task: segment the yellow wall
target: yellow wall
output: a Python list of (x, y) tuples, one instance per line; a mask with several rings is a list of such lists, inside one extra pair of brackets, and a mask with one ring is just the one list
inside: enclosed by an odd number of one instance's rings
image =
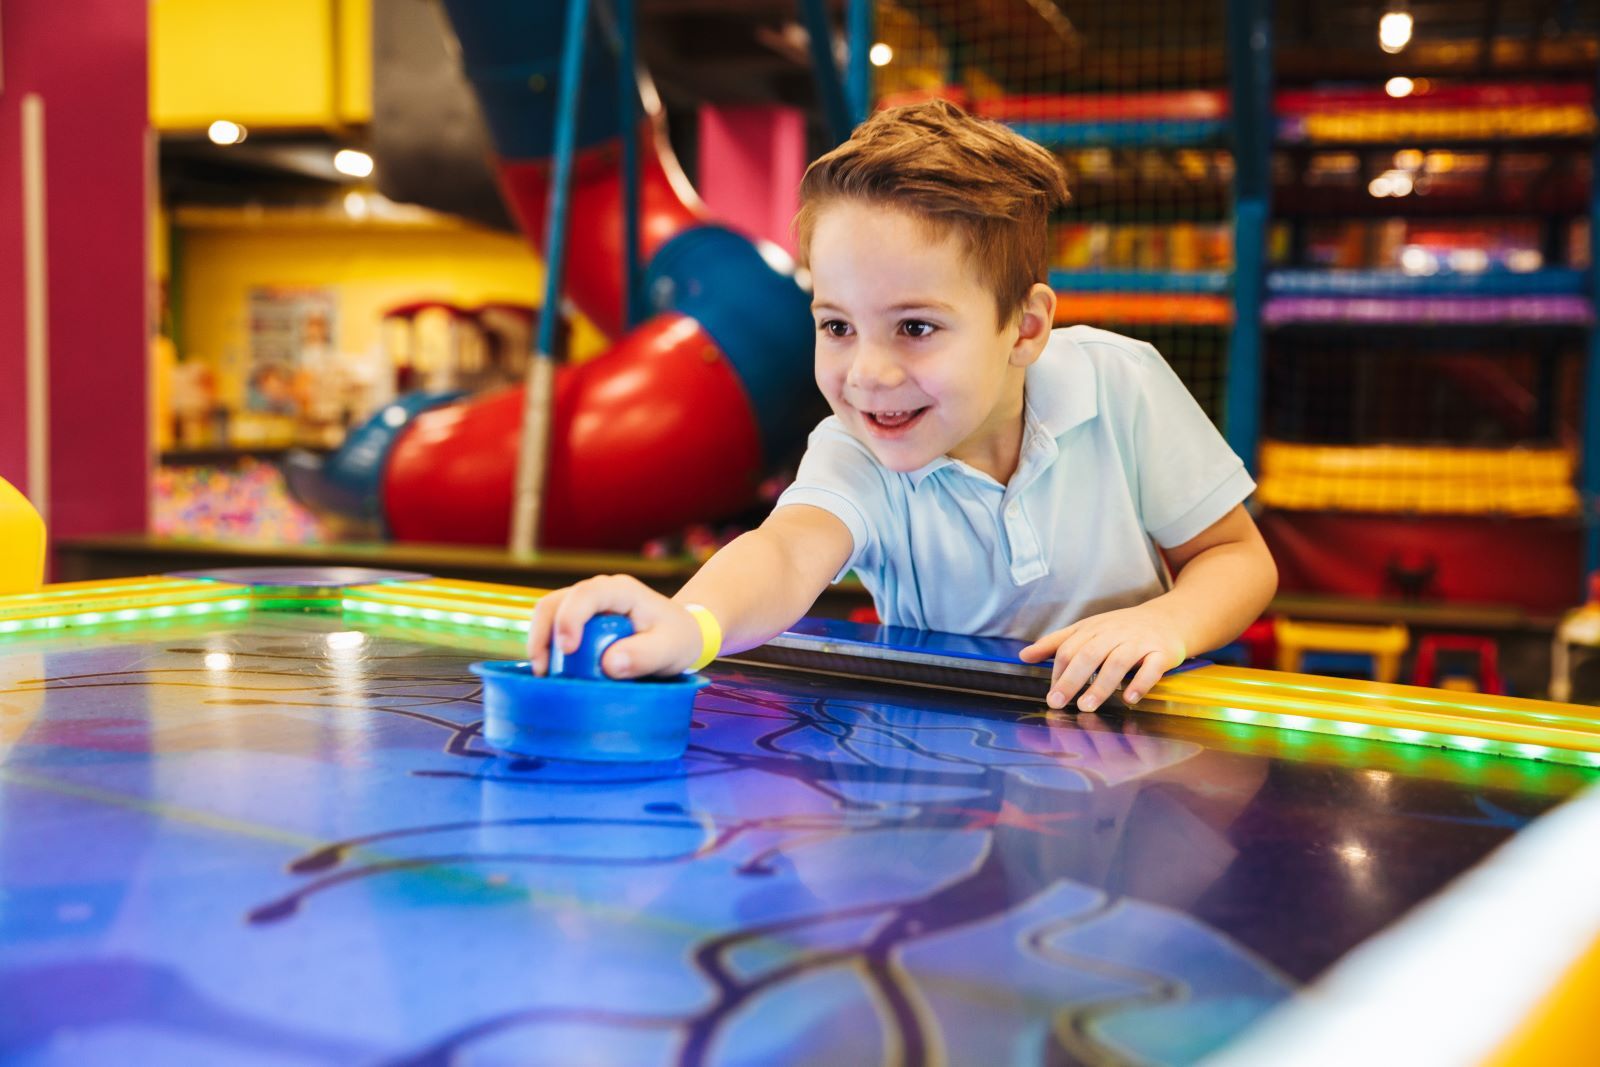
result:
[[(250, 290), (259, 287), (331, 287), (337, 292), (338, 310), (334, 348), (345, 353), (366, 352), (380, 343), (381, 315), (393, 305), (424, 299), (438, 299), (469, 306), (495, 301), (535, 305), (542, 301), (543, 267), (521, 238), (463, 225), (428, 227), (360, 226), (222, 225), (185, 226), (180, 216), (180, 256), (175, 284), (181, 287), (183, 358), (204, 358), (220, 369), (224, 403), (238, 405), (242, 400), (242, 375), (248, 366), (250, 338), (247, 317)], [(590, 326), (576, 322), (572, 348), (575, 359), (594, 354), (604, 342)]]

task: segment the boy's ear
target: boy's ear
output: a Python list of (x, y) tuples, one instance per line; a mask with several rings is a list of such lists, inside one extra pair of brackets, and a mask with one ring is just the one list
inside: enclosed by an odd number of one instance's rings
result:
[(1056, 294), (1050, 286), (1036, 282), (1030, 289), (1023, 302), (1018, 323), (1018, 336), (1013, 346), (1009, 362), (1016, 366), (1027, 366), (1036, 360), (1049, 340), (1054, 323)]

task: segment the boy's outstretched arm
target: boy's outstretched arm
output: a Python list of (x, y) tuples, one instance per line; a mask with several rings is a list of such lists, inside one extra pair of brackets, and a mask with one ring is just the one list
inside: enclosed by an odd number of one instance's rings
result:
[(1263, 539), (1243, 505), (1239, 505), (1196, 537), (1165, 552), (1176, 578), (1172, 589), (1146, 603), (1090, 617), (1041, 638), (1021, 651), (1024, 662), (1039, 662), (1053, 655), (1055, 662), (1047, 704), (1062, 709), (1096, 673), (1098, 677), (1078, 701), (1079, 709), (1092, 712), (1105, 701), (1130, 670), (1139, 669), (1122, 694), (1125, 703), (1135, 704), (1166, 672), (1193, 654), (1215, 649), (1239, 636), (1269, 604), (1277, 586), (1277, 570)]
[(613, 679), (679, 673), (693, 664), (703, 649), (700, 625), (684, 605), (699, 604), (714, 616), (722, 629), (722, 651), (737, 652), (766, 642), (801, 618), (849, 558), (854, 544), (847, 525), (823, 509), (795, 504), (776, 509), (757, 529), (743, 535), (718, 551), (670, 600), (632, 577), (615, 575), (592, 578), (546, 595), (536, 606), (529, 633), (529, 659), (537, 675), (546, 671), (551, 633), (557, 634), (566, 652), (577, 648), (585, 624), (595, 613), (612, 612), (629, 615), (637, 632), (607, 648), (601, 664)]

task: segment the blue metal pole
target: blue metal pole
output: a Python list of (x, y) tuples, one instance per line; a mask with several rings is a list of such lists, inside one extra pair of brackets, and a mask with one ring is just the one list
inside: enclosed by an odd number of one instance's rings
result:
[(871, 92), (872, 79), (870, 57), (875, 29), (875, 0), (850, 0), (847, 16), (849, 49), (848, 58), (847, 94), (852, 127), (866, 120), (872, 107)]
[(630, 329), (643, 319), (642, 295), (639, 291), (640, 255), (639, 101), (636, 68), (637, 25), (635, 0), (615, 0), (620, 48), (618, 89), (622, 138), (623, 282), (625, 326)]
[[(1587, 598), (1587, 575), (1600, 567), (1600, 516), (1596, 513), (1600, 502), (1600, 322), (1589, 327), (1584, 400), (1581, 416), (1583, 426), (1580, 495), (1583, 512), (1585, 543), (1585, 573), (1580, 578), (1580, 601)], [(1590, 204), (1588, 292), (1592, 307), (1600, 315), (1600, 137), (1591, 149), (1591, 189)], [(1598, 78), (1594, 106), (1600, 121), (1600, 78)]]
[(799, 0), (808, 35), (814, 75), (826, 120), (836, 143), (841, 143), (848, 138), (853, 127), (843, 85), (839, 75), (838, 65), (833, 54), (833, 34), (825, 0)]
[(537, 356), (553, 357), (559, 315), (559, 303), (564, 277), (564, 257), (568, 227), (568, 209), (581, 91), (583, 52), (589, 12), (589, 0), (570, 0), (563, 47), (562, 72), (556, 123), (554, 160), (548, 203), (546, 233), (547, 239), (545, 292), (538, 333)]
[(542, 509), (542, 493), (546, 469), (551, 410), (553, 405), (554, 351), (559, 323), (568, 221), (568, 205), (576, 143), (585, 38), (589, 16), (589, 0), (570, 0), (565, 28), (546, 229), (546, 277), (536, 345), (525, 388), (521, 442), (519, 449), (509, 546), (511, 552), (524, 555), (533, 553)]
[(1257, 470), (1262, 401), (1263, 359), (1262, 307), (1265, 294), (1266, 231), (1270, 208), (1270, 147), (1273, 123), (1270, 0), (1229, 0), (1227, 11), (1232, 122), (1235, 155), (1234, 216), (1235, 227), (1234, 316), (1226, 375), (1224, 429), (1228, 442), (1253, 474)]

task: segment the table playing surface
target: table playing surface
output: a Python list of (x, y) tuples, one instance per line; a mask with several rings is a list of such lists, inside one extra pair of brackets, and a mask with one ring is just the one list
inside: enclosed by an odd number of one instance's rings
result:
[(716, 664), (696, 702), (690, 750), (675, 763), (597, 765), (500, 756), (484, 747), (475, 660), (517, 658), (520, 638), (322, 614), (252, 611), (230, 616), (10, 637), (0, 649), (0, 1053), (7, 1064), (959, 1064), (1190, 1064), (1217, 1049), (1596, 775), (1571, 768), (1135, 713), (1071, 716), (996, 696), (754, 665)]

